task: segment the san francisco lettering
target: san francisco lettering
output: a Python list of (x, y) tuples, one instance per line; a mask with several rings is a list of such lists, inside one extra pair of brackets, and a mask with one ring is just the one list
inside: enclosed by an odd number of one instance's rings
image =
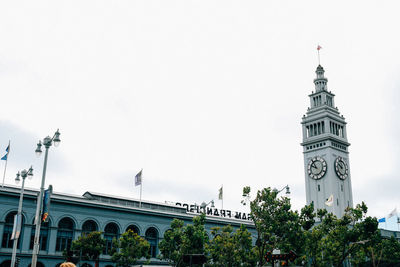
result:
[(233, 218), (243, 220), (251, 220), (250, 214), (239, 212), (234, 212), (230, 210), (212, 208), (208, 207), (201, 207), (198, 205), (182, 203), (178, 202), (174, 204), (177, 206), (185, 207), (187, 212), (195, 213), (199, 213), (197, 214), (203, 213), (207, 215), (222, 217), (229, 218)]

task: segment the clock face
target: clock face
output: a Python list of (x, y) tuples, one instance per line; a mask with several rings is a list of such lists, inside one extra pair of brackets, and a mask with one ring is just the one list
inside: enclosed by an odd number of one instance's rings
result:
[(343, 180), (347, 178), (348, 174), (348, 166), (347, 164), (342, 157), (338, 157), (335, 161), (335, 171), (338, 177)]
[(308, 164), (308, 175), (313, 179), (318, 180), (316, 179), (321, 179), (325, 174), (327, 170), (327, 166), (326, 161), (322, 158), (318, 156), (311, 159)]

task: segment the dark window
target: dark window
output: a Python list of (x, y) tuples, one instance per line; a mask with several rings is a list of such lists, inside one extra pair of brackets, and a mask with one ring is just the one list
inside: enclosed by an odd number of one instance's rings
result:
[(7, 267), (11, 266), (11, 260), (7, 260), (3, 261), (0, 265), (0, 267)]
[(318, 185), (318, 191), (320, 191), (320, 185)]
[(339, 200), (337, 198), (337, 206), (339, 206)]
[(82, 234), (87, 234), (91, 232), (97, 231), (97, 226), (96, 222), (95, 222), (92, 220), (88, 220), (86, 221), (85, 221), (82, 227)]
[(157, 254), (158, 236), (158, 232), (155, 228), (151, 227), (152, 228), (147, 229), (145, 235), (145, 239), (149, 242), (150, 246), (150, 256), (154, 258), (155, 258)]
[[(48, 237), (49, 233), (49, 222), (46, 222), (41, 224), (40, 234), (39, 241), (39, 249), (42, 250), (47, 250)], [(34, 225), (32, 227), (31, 233), (30, 244), (30, 249), (33, 249), (35, 232), (36, 230), (36, 226)], [(34, 223), (34, 221), (33, 220), (33, 225)]]
[(61, 220), (58, 225), (57, 237), (56, 244), (56, 251), (63, 251), (70, 248), (72, 242), (74, 230), (74, 223), (71, 218), (66, 217)]
[(343, 185), (341, 185), (341, 190), (343, 193)]
[(114, 238), (118, 238), (119, 231), (118, 226), (114, 223), (110, 223), (106, 225), (104, 232), (104, 237), (106, 241), (105, 250), (104, 248), (103, 254), (110, 254), (113, 246), (112, 242)]

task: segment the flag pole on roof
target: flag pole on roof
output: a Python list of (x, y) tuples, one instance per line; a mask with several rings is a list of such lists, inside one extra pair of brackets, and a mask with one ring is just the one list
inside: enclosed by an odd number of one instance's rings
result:
[(222, 210), (223, 208), (223, 185), (221, 185), (221, 189), (220, 187), (219, 192), (218, 199), (222, 201)]
[(136, 174), (135, 179), (135, 186), (141, 185), (140, 186), (140, 197), (139, 206), (141, 209), (142, 203), (141, 204), (142, 194), (142, 173), (143, 169), (141, 169), (139, 173)]
[(6, 162), (5, 161), (5, 166), (3, 176), (2, 187), (4, 187), (5, 178), (7, 166), (8, 161), (8, 157), (10, 149), (10, 141), (9, 139), (9, 143), (6, 149), (6, 153), (1, 159), (1, 160), (5, 160)]

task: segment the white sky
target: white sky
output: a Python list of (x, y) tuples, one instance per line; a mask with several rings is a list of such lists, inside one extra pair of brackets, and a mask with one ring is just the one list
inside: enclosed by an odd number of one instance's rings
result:
[(305, 195), (301, 127), (300, 122), (309, 105), (308, 95), (314, 88), (313, 82), (317, 60), (316, 46), (321, 44), (321, 63), (325, 69), (329, 90), (336, 94), (335, 103), (347, 121), (354, 203), (365, 201), (370, 209), (369, 215), (383, 217), (400, 204), (400, 151), (399, 147), (400, 53), (400, 5), (398, 1), (187, 1), (131, 1), (53, 1), (1, 1), (0, 6), (0, 148), (3, 152), (10, 138), (13, 145), (5, 182), (13, 185), (16, 172), (33, 164), (35, 171), (34, 179), (26, 183), (28, 187), (39, 188), (43, 159), (34, 156), (37, 141), (60, 128), (62, 142), (59, 147), (50, 149), (46, 186), (51, 183), (56, 191), (79, 194), (89, 191), (139, 198), (139, 188), (133, 186), (133, 177), (142, 167), (144, 176), (143, 199), (158, 201), (177, 201), (190, 203), (214, 200), (221, 206), (217, 199), (218, 188), (224, 184), (224, 209), (243, 210), (240, 201), (243, 186), (250, 185), (254, 190), (269, 186), (281, 188), (289, 183), (294, 208), (298, 209), (305, 204)]

